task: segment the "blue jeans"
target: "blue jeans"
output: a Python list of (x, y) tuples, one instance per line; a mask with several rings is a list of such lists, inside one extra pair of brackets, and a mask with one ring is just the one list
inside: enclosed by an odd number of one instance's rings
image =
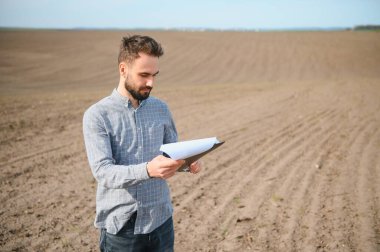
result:
[(105, 229), (101, 229), (100, 238), (100, 252), (141, 252), (145, 251), (164, 252), (174, 252), (174, 232), (173, 221), (171, 217), (163, 224), (149, 234), (134, 234), (134, 228), (136, 217), (135, 213), (131, 218), (121, 230), (115, 235), (107, 233)]

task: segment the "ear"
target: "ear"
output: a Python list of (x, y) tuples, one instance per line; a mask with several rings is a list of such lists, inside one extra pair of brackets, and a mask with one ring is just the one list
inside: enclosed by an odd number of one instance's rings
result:
[(119, 74), (120, 76), (125, 78), (127, 76), (128, 72), (128, 67), (127, 63), (123, 62), (122, 61), (119, 65)]

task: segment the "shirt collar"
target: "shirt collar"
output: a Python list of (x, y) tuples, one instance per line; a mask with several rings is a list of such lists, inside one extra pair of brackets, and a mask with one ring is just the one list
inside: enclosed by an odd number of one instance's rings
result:
[[(124, 105), (128, 105), (128, 107), (133, 108), (131, 101), (126, 97), (121, 95), (117, 90), (116, 88), (115, 88), (112, 93), (111, 96), (113, 98), (117, 101), (123, 104)], [(145, 105), (145, 104), (149, 98), (147, 99), (142, 101), (141, 100), (138, 108), (139, 108)]]

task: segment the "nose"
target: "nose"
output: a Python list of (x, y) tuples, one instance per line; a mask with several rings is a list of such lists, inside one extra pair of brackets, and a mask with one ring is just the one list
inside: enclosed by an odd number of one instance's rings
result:
[(146, 83), (146, 86), (151, 87), (153, 87), (154, 79), (154, 77), (152, 77), (148, 79)]

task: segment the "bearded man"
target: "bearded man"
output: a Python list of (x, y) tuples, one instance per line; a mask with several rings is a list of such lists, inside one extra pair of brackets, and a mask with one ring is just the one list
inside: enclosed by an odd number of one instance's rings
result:
[[(162, 101), (150, 95), (156, 77), (159, 73), (158, 62), (163, 53), (161, 45), (152, 38), (147, 36), (133, 35), (122, 39), (118, 57), (119, 83), (117, 88), (113, 90), (112, 94), (96, 103), (86, 110), (83, 120), (83, 130), (86, 150), (92, 173), (97, 182), (95, 227), (100, 228), (100, 251), (173, 251), (174, 243), (174, 232), (172, 216), (173, 211), (167, 179), (173, 176), (180, 167), (184, 164), (184, 160), (173, 160), (163, 156), (159, 150), (161, 145), (177, 141), (177, 132), (170, 112), (167, 105)], [(200, 163), (196, 162), (190, 165), (190, 171), (195, 174), (201, 170)]]

